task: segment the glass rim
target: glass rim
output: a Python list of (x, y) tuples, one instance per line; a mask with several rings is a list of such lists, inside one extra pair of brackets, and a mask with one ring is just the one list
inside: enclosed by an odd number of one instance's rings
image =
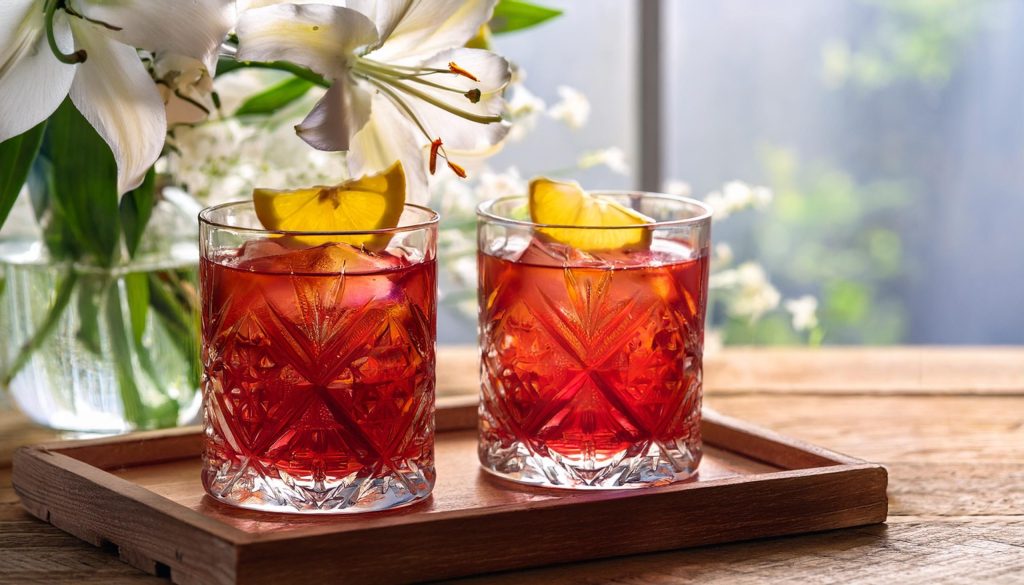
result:
[(403, 210), (409, 208), (428, 213), (428, 219), (408, 225), (369, 230), (321, 231), (277, 230), (239, 226), (235, 226), (212, 220), (209, 216), (218, 211), (232, 207), (253, 206), (252, 200), (238, 200), (207, 207), (198, 213), (199, 223), (220, 229), (231, 230), (253, 234), (261, 234), (291, 236), (339, 236), (395, 234), (419, 230), (436, 226), (440, 219), (439, 213), (425, 206), (411, 203), (403, 203)]
[(624, 226), (574, 225), (552, 224), (539, 223), (527, 220), (520, 220), (502, 216), (493, 211), (493, 207), (503, 202), (520, 199), (528, 202), (528, 195), (506, 195), (487, 200), (479, 204), (476, 209), (476, 214), (478, 218), (494, 222), (532, 228), (590, 230), (651, 229), (678, 227), (707, 223), (711, 220), (713, 209), (705, 203), (695, 199), (670, 194), (654, 192), (629, 190), (601, 190), (588, 193), (601, 196), (605, 195), (648, 198), (664, 200), (691, 205), (700, 209), (701, 213), (691, 217)]

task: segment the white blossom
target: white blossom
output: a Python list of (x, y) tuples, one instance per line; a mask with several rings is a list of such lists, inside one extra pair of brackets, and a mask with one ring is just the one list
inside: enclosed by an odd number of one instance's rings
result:
[(721, 220), (739, 211), (750, 208), (762, 209), (768, 206), (773, 198), (772, 192), (769, 188), (761, 186), (753, 186), (740, 181), (732, 181), (725, 184), (721, 191), (715, 191), (707, 195), (704, 200), (713, 210), (715, 220)]
[(477, 199), (481, 201), (509, 195), (521, 195), (526, 193), (527, 189), (526, 181), (521, 176), (517, 168), (513, 166), (500, 173), (486, 171), (480, 174), (478, 186), (476, 190)]
[(779, 291), (771, 284), (762, 266), (753, 262), (745, 262), (734, 269), (730, 269), (718, 272), (711, 276), (710, 287), (717, 289), (723, 289), (729, 292), (727, 299), (727, 309), (730, 315), (738, 317), (745, 317), (753, 321), (760, 319), (767, 312), (776, 309), (779, 305), (781, 298)]
[(805, 295), (799, 298), (785, 301), (784, 307), (791, 315), (793, 328), (798, 331), (803, 331), (815, 328), (818, 324), (817, 313), (818, 301), (813, 295)]
[(684, 181), (672, 179), (665, 182), (663, 186), (663, 189), (666, 193), (683, 197), (688, 197), (691, 195), (692, 191), (690, 184)]
[(582, 169), (586, 169), (601, 165), (606, 166), (612, 171), (618, 174), (627, 175), (630, 173), (630, 168), (626, 160), (625, 152), (620, 147), (611, 147), (587, 152), (580, 156), (577, 162), (578, 166)]
[(538, 117), (545, 112), (546, 105), (544, 101), (534, 94), (519, 81), (509, 87), (509, 96), (507, 102), (508, 114), (511, 125), (508, 136), (509, 141), (518, 141), (535, 128)]
[(715, 265), (730, 265), (734, 258), (734, 253), (730, 245), (725, 242), (715, 244), (714, 249)]
[(250, 198), (253, 187), (258, 185), (270, 188), (290, 188), (296, 185), (330, 184), (338, 182), (346, 174), (344, 155), (307, 149), (288, 125), (267, 126), (246, 124), (233, 118), (208, 122), (194, 127), (185, 126), (175, 129), (172, 141), (175, 150), (166, 157), (163, 170), (169, 172), (192, 196), (209, 205), (227, 201)]
[(591, 107), (589, 100), (584, 94), (573, 88), (566, 86), (558, 86), (557, 91), (561, 99), (548, 110), (549, 117), (567, 124), (570, 128), (578, 129), (586, 125), (590, 115)]

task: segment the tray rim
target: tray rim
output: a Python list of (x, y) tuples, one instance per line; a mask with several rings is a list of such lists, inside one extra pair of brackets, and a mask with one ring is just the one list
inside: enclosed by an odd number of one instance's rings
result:
[[(198, 426), (83, 440), (50, 442), (19, 448), (15, 454), (12, 481), (24, 507), (32, 514), (49, 522), (48, 498), (33, 497), (22, 483), (19, 471), (42, 465), (52, 467), (71, 484), (96, 486), (105, 496), (99, 508), (112, 511), (129, 507), (148, 509), (187, 532), (200, 533), (212, 544), (226, 545), (234, 550), (234, 565), (228, 569), (236, 578), (242, 570), (241, 560), (282, 541), (302, 542), (308, 539), (332, 539), (341, 542), (368, 531), (381, 534), (411, 526), (449, 526), (453, 523), (526, 512), (535, 515), (578, 507), (601, 506), (655, 505), (658, 500), (670, 501), (682, 492), (693, 492), (695, 496), (731, 486), (764, 484), (785, 479), (797, 487), (831, 477), (837, 481), (843, 476), (858, 477), (881, 485), (882, 497), (862, 506), (867, 521), (859, 520), (851, 525), (885, 522), (889, 505), (885, 494), (887, 471), (882, 465), (871, 463), (786, 436), (705, 408), (702, 415), (705, 444), (781, 468), (775, 471), (637, 490), (566, 492), (566, 496), (530, 503), (527, 511), (519, 503), (418, 514), (410, 507), (410, 513), (371, 518), (358, 524), (325, 523), (279, 532), (253, 533), (227, 524), (114, 474), (110, 470), (133, 465), (101, 465), (73, 456), (93, 447), (119, 445), (143, 448), (155, 441), (165, 442), (181, 451), (192, 453), (202, 431)], [(438, 433), (463, 432), (475, 427), (477, 402), (473, 395), (438, 399)], [(135, 461), (135, 466), (187, 459), (192, 455), (181, 455)], [(741, 439), (757, 447), (754, 454), (734, 448)], [(123, 556), (125, 561), (151, 572), (146, 558), (138, 564)]]

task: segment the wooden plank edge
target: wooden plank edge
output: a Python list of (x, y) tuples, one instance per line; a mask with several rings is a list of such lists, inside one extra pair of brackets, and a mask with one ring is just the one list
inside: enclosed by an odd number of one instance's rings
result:
[(445, 432), (477, 429), (478, 421), (478, 395), (465, 395), (463, 396), (455, 396), (441, 397), (437, 399), (435, 415), (437, 433)]
[(708, 444), (786, 469), (797, 469), (833, 465), (860, 465), (868, 462), (803, 441), (786, 436), (749, 422), (722, 414), (710, 408), (704, 408), (702, 412), (702, 436)]
[(239, 584), (250, 585), (277, 583), (302, 576), (307, 579), (348, 578), (357, 581), (394, 582), (449, 578), (492, 571), (512, 569), (851, 527), (884, 522), (887, 515), (887, 474), (881, 466), (867, 465), (786, 472), (770, 481), (722, 482), (716, 489), (684, 495), (674, 490), (556, 505), (531, 504), (477, 517), (456, 514), (439, 515), (411, 525), (391, 524), (351, 532), (317, 533), (287, 540), (265, 539), (239, 546)]
[(187, 584), (196, 583), (226, 585), (235, 583), (236, 562), (224, 562), (226, 557), (238, 561), (234, 542), (250, 538), (249, 534), (189, 509), (139, 486), (69, 456), (47, 449), (24, 447), (15, 451), (12, 484), (24, 508), (32, 515), (95, 546), (106, 548), (115, 546), (121, 559), (153, 575), (170, 573), (175, 583)]

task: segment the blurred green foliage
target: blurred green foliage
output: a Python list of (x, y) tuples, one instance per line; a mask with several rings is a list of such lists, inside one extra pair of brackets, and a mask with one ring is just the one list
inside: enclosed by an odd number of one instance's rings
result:
[[(802, 164), (792, 151), (775, 147), (764, 147), (762, 158), (775, 193), (774, 203), (752, 228), (745, 246), (756, 256), (781, 290), (809, 292), (820, 298), (818, 314), (824, 342), (846, 344), (888, 344), (900, 342), (904, 337), (908, 321), (900, 290), (905, 278), (914, 271), (904, 253), (898, 225), (913, 201), (910, 185), (895, 181), (875, 181), (859, 185), (848, 174), (825, 163)], [(724, 330), (727, 343), (781, 344), (803, 342), (803, 335), (790, 329), (785, 313), (768, 315), (756, 323), (741, 319), (731, 319)]]
[[(823, 342), (837, 344), (887, 344), (905, 342), (908, 326), (907, 300), (901, 290), (917, 271), (905, 249), (899, 225), (910, 218), (925, 188), (909, 179), (908, 169), (922, 168), (927, 150), (890, 151), (856, 161), (847, 161), (837, 152), (832, 159), (802, 159), (796, 152), (778, 147), (762, 148), (762, 165), (775, 196), (772, 206), (751, 225), (751, 230), (738, 253), (761, 262), (777, 287), (785, 293), (810, 292), (819, 299), (818, 316)], [(900, 108), (910, 108), (927, 94), (945, 89), (956, 73), (967, 45), (981, 30), (981, 14), (987, 3), (982, 0), (856, 0), (862, 9), (855, 12), (867, 23), (852, 39), (831, 39), (822, 48), (824, 85), (844, 95), (847, 115), (868, 122), (879, 98)], [(784, 311), (775, 311), (754, 322), (733, 317), (723, 327), (725, 343), (787, 344), (807, 342), (806, 333), (794, 332)], [(880, 128), (883, 135), (905, 135), (911, 128)], [(901, 84), (899, 94), (875, 93)], [(859, 166), (857, 176), (843, 168)]]
[(872, 9), (872, 26), (870, 31), (854, 42), (836, 38), (823, 46), (824, 77), (829, 86), (838, 87), (850, 82), (854, 86), (866, 89), (880, 89), (895, 82), (907, 80), (939, 88), (949, 81), (959, 63), (963, 47), (978, 31), (980, 20), (980, 10), (986, 2), (977, 0), (858, 0)]

